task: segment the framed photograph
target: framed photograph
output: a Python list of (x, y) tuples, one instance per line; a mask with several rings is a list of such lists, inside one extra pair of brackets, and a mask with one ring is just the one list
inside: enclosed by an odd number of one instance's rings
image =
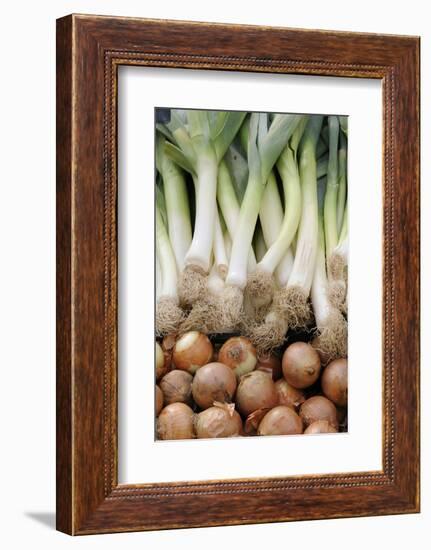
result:
[(79, 15), (71, 15), (57, 20), (57, 529), (71, 535), (419, 512), (419, 37)]

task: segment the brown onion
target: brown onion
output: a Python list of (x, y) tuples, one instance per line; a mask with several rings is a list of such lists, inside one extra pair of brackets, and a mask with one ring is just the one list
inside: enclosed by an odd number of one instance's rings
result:
[(347, 386), (348, 380), (347, 363), (347, 359), (336, 359), (330, 363), (325, 369), (322, 375), (321, 382), (323, 392), (332, 402), (341, 407), (345, 407), (347, 404)]
[(166, 358), (161, 346), (157, 341), (155, 345), (156, 373), (156, 380), (158, 380), (162, 377), (168, 372), (169, 368), (169, 362), (166, 361)]
[(232, 437), (242, 435), (242, 420), (240, 416), (234, 409), (234, 405), (220, 404), (216, 402), (216, 405), (209, 408), (200, 413), (195, 416), (195, 430), (198, 438), (213, 438)]
[(222, 363), (210, 363), (198, 369), (193, 380), (192, 387), (193, 398), (198, 406), (203, 409), (207, 409), (213, 405), (215, 401), (223, 403), (230, 403), (234, 395), (237, 385), (236, 377), (232, 369)]
[(225, 342), (220, 349), (218, 355), (218, 361), (232, 368), (238, 378), (239, 378), (243, 375), (253, 371), (257, 363), (256, 350), (250, 340), (244, 337), (232, 337)]
[(191, 405), (192, 397), (191, 387), (193, 379), (192, 375), (185, 371), (175, 369), (165, 375), (160, 382), (160, 387), (163, 392), (165, 405), (167, 405), (176, 402), (182, 402)]
[(277, 405), (278, 401), (278, 397), (272, 377), (263, 371), (254, 371), (245, 375), (241, 379), (237, 390), (236, 399), (237, 408), (242, 415), (247, 416), (258, 409), (271, 408)]
[(283, 405), (293, 408), (294, 410), (298, 410), (300, 405), (305, 401), (305, 396), (302, 391), (297, 389), (292, 386), (284, 379), (279, 379), (275, 384), (276, 389), (278, 396), (278, 404)]
[(301, 434), (303, 430), (303, 426), (301, 418), (298, 415), (292, 408), (280, 405), (270, 410), (264, 417), (260, 423), (258, 429), (258, 435), (282, 435)]
[(163, 408), (157, 419), (157, 435), (158, 439), (165, 440), (190, 439), (195, 437), (194, 426), (194, 414), (191, 408), (183, 403), (173, 403)]
[(314, 422), (320, 420), (326, 420), (333, 426), (338, 429), (337, 411), (335, 405), (330, 400), (323, 396), (313, 396), (308, 399), (301, 405), (299, 413), (306, 427), (307, 427)]
[(282, 362), (282, 368), (284, 377), (289, 384), (298, 389), (303, 389), (308, 387), (318, 380), (321, 367), (320, 359), (318, 354), (309, 343), (301, 342), (296, 342), (287, 347), (283, 355)]
[(156, 416), (158, 416), (163, 407), (164, 401), (164, 396), (162, 391), (158, 385), (156, 385), (155, 396), (155, 400)]
[(210, 362), (213, 356), (213, 347), (210, 341), (206, 335), (195, 331), (190, 331), (181, 336), (176, 343), (173, 352), (173, 361), (176, 368), (178, 369), (187, 371), (193, 374), (202, 366)]
[(263, 355), (259, 355), (255, 371), (256, 370), (260, 370), (267, 373), (271, 374), (273, 380), (275, 381), (281, 378), (282, 374), (281, 359), (278, 355), (274, 354), (267, 354)]
[(304, 434), (310, 434), (331, 433), (337, 433), (337, 429), (331, 424), (326, 420), (318, 420), (313, 422), (308, 426), (304, 432)]

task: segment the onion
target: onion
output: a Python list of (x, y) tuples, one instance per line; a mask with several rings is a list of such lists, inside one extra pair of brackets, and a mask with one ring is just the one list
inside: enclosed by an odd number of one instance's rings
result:
[(187, 371), (193, 374), (202, 366), (208, 363), (212, 360), (213, 352), (213, 347), (207, 336), (196, 331), (191, 331), (186, 333), (177, 340), (173, 352), (173, 361), (176, 368), (178, 369)]
[(326, 420), (333, 426), (338, 429), (337, 411), (335, 405), (330, 400), (323, 396), (313, 396), (308, 399), (301, 405), (299, 413), (306, 427), (307, 427), (314, 422), (320, 420)]
[(233, 369), (238, 378), (254, 370), (257, 362), (256, 350), (250, 340), (244, 337), (232, 337), (226, 341), (220, 349), (218, 355), (218, 361)]
[(167, 362), (162, 348), (157, 341), (155, 345), (156, 349), (155, 351), (156, 359), (156, 380), (158, 380), (164, 376), (168, 372), (170, 364)]
[(234, 405), (216, 403), (215, 405), (196, 415), (195, 420), (195, 427), (197, 438), (215, 438), (230, 437), (242, 435), (242, 420), (240, 416), (234, 409)]
[(190, 439), (195, 437), (194, 428), (194, 413), (190, 407), (183, 403), (173, 403), (163, 408), (157, 419), (157, 437), (161, 440), (167, 440)]
[(237, 391), (236, 400), (237, 407), (242, 415), (247, 416), (258, 409), (267, 408), (271, 408), (277, 405), (278, 401), (278, 397), (275, 386), (270, 375), (261, 371), (254, 371), (243, 376), (240, 381)]
[(279, 379), (275, 384), (276, 389), (278, 396), (278, 401), (279, 405), (287, 406), (295, 410), (299, 409), (299, 407), (305, 400), (305, 396), (302, 391), (297, 389), (292, 386), (284, 379)]
[(325, 369), (321, 377), (322, 390), (326, 397), (339, 406), (344, 408), (347, 404), (347, 384), (348, 382), (347, 359), (336, 359), (329, 364)]
[(191, 404), (192, 400), (192, 396), (191, 387), (193, 379), (192, 375), (187, 372), (175, 369), (166, 374), (160, 382), (160, 387), (163, 392), (165, 405), (168, 405), (175, 402), (183, 402), (181, 403)]
[(313, 422), (308, 426), (304, 432), (304, 434), (310, 434), (331, 433), (337, 433), (337, 429), (331, 424), (326, 420), (318, 420)]
[(258, 429), (258, 435), (282, 435), (301, 434), (303, 430), (302, 420), (292, 408), (281, 405), (270, 410), (264, 417), (260, 423)]
[(218, 363), (210, 363), (202, 367), (197, 371), (192, 384), (192, 391), (193, 397), (197, 405), (203, 409), (207, 409), (213, 405), (215, 401), (223, 403), (230, 403), (234, 395), (237, 385), (236, 377), (232, 369), (225, 365), (217, 362)]
[(282, 368), (284, 377), (289, 384), (298, 389), (306, 388), (312, 385), (318, 379), (321, 367), (319, 355), (310, 344), (303, 342), (296, 342), (287, 347), (283, 355), (282, 362)]
[(156, 385), (155, 396), (155, 400), (156, 416), (158, 416), (163, 407), (164, 400), (164, 396), (162, 391), (158, 385)]
[(271, 374), (273, 380), (275, 381), (281, 378), (282, 375), (281, 360), (279, 356), (275, 354), (266, 354), (262, 355), (259, 355), (256, 367), (256, 370), (260, 370), (267, 373)]

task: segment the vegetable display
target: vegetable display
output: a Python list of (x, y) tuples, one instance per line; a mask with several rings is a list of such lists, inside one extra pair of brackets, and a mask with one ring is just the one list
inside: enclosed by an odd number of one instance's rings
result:
[(348, 297), (347, 118), (335, 115), (280, 114), (170, 109), (169, 121), (156, 124), (155, 240), (156, 248), (156, 432), (157, 439), (178, 439), (336, 432), (347, 430), (347, 329)]

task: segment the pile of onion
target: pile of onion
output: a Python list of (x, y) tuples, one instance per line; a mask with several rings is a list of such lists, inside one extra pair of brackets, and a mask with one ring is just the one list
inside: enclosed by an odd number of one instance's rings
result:
[(178, 337), (169, 335), (156, 344), (156, 373), (155, 402), (157, 439), (224, 438), (228, 437), (334, 433), (347, 430), (347, 359), (337, 359), (327, 363), (318, 350), (318, 340), (310, 343), (298, 341), (287, 346), (282, 354), (277, 351), (258, 356), (250, 340), (242, 336), (229, 337), (216, 351), (208, 335), (195, 331), (190, 331)]

